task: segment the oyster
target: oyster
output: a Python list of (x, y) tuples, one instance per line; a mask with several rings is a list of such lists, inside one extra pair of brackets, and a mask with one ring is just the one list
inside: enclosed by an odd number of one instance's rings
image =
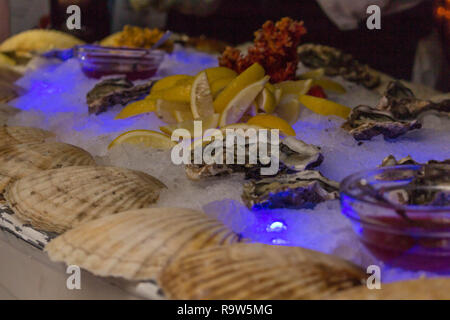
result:
[[(267, 145), (268, 155), (270, 158), (272, 148), (279, 148), (279, 170), (277, 174), (284, 173), (290, 173), (314, 168), (320, 165), (323, 160), (323, 156), (320, 152), (319, 147), (308, 144), (291, 136), (280, 141), (278, 145), (272, 145), (268, 139)], [(264, 165), (261, 162), (258, 154), (258, 164), (250, 164), (248, 160), (249, 156), (249, 151), (257, 145), (246, 141), (245, 148), (246, 159), (245, 164), (239, 164), (235, 157), (234, 164), (219, 164), (215, 163), (209, 164), (204, 163), (200, 164), (190, 164), (186, 165), (186, 173), (189, 178), (193, 180), (233, 173), (234, 172), (245, 172), (247, 180), (248, 178), (258, 179), (262, 177), (259, 169), (270, 166), (270, 164)], [(223, 159), (226, 159), (226, 145), (224, 136), (223, 143)], [(238, 153), (234, 151), (234, 156)]]
[(118, 104), (125, 105), (142, 97), (148, 94), (154, 82), (150, 81), (140, 85), (135, 85), (130, 81), (123, 77), (121, 78), (108, 79), (96, 84), (94, 88), (87, 93), (87, 101), (89, 114), (99, 114), (106, 111), (107, 108)]
[[(0, 176), (8, 177), (12, 181), (40, 171), (57, 168), (79, 165), (95, 165), (95, 161), (88, 152), (80, 148), (68, 144), (56, 142), (48, 142), (44, 143), (30, 143), (0, 146)], [(0, 192), (4, 190), (0, 189)]]
[(312, 68), (324, 68), (326, 75), (333, 76), (341, 75), (344, 79), (361, 84), (370, 89), (377, 87), (380, 83), (380, 77), (366, 65), (360, 63), (349, 54), (346, 54), (335, 48), (322, 45), (309, 44), (305, 44), (298, 47), (298, 53), (300, 61), (306, 66)]
[(51, 241), (45, 248), (52, 260), (77, 265), (99, 276), (108, 276), (121, 277), (131, 280), (146, 280), (155, 279), (166, 264), (175, 254), (186, 253), (210, 247), (226, 246), (243, 240), (240, 236), (234, 233), (217, 220), (209, 217), (202, 212), (193, 210), (177, 208), (153, 208), (149, 209), (135, 210), (104, 217), (84, 224), (65, 233)]
[(74, 166), (65, 168), (43, 171), (28, 176), (10, 184), (4, 196), (17, 216), (37, 229), (49, 232), (61, 233), (82, 223), (108, 215), (131, 209), (145, 208), (157, 201), (160, 191), (166, 186), (161, 182), (153, 177), (142, 172), (113, 167), (89, 166)]
[(295, 209), (302, 208), (309, 208), (320, 202), (339, 198), (339, 183), (330, 180), (326, 178), (318, 171), (307, 170), (291, 174), (286, 174), (260, 180), (253, 180), (245, 184), (243, 190), (242, 199), (249, 209), (264, 209), (287, 208)]
[(341, 300), (349, 300), (353, 299), (358, 300), (398, 300), (402, 299), (409, 300), (450, 300), (450, 278), (422, 278), (419, 279), (383, 284), (383, 290), (370, 290), (365, 286), (361, 286), (342, 291), (330, 297), (330, 299)]
[(319, 299), (340, 291), (361, 285), (366, 276), (363, 270), (351, 263), (331, 255), (298, 247), (275, 246), (256, 244), (236, 244), (229, 246), (209, 248), (176, 256), (162, 272), (160, 283), (165, 293), (172, 299), (219, 300), (238, 300)]
[(445, 113), (450, 115), (450, 99), (444, 100), (438, 103), (426, 100), (417, 99), (412, 91), (401, 83), (400, 81), (391, 81), (388, 85), (385, 93), (378, 104), (377, 109), (391, 112), (396, 119), (407, 120), (416, 119), (423, 113), (432, 111)]
[(381, 110), (367, 106), (361, 105), (352, 109), (349, 117), (342, 127), (350, 133), (357, 140), (369, 140), (375, 136), (382, 134), (386, 138), (392, 139), (402, 135), (409, 131), (416, 129), (420, 129), (422, 126), (418, 120), (399, 120), (390, 112), (386, 110)]
[(25, 143), (40, 142), (44, 142), (46, 139), (54, 136), (51, 132), (36, 128), (15, 126), (2, 126), (0, 129), (0, 147), (8, 145)]

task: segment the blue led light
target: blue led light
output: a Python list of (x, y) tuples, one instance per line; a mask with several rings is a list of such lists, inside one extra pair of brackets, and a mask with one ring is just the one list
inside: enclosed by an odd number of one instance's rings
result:
[(281, 232), (285, 230), (287, 230), (287, 226), (281, 221), (274, 221), (276, 222), (272, 222), (266, 229), (267, 232)]

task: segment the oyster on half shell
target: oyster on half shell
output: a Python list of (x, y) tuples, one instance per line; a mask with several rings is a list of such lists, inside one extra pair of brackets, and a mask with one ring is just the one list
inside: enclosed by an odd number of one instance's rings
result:
[(416, 119), (423, 114), (427, 112), (437, 112), (446, 114), (450, 116), (450, 99), (444, 100), (438, 103), (426, 100), (423, 100), (416, 98), (413, 92), (399, 81), (393, 81), (388, 84), (385, 94), (379, 102), (377, 109), (391, 112), (396, 119), (407, 120)]
[[(269, 139), (267, 143), (268, 157), (272, 154), (272, 148), (279, 148), (279, 170), (277, 174), (286, 173), (291, 173), (311, 169), (320, 165), (323, 160), (323, 156), (320, 151), (319, 147), (312, 145), (306, 143), (293, 137), (287, 137), (280, 141), (278, 145), (272, 145)], [(264, 165), (261, 163), (258, 152), (258, 160), (256, 164), (248, 164), (249, 152), (254, 146), (257, 151), (257, 146), (247, 141), (244, 147), (246, 156), (244, 164), (237, 164), (236, 158), (233, 164), (225, 164), (226, 154), (226, 145), (224, 136), (223, 143), (223, 159), (224, 164), (219, 164), (215, 162), (208, 164), (204, 162), (201, 164), (190, 164), (186, 165), (186, 173), (189, 178), (193, 180), (199, 180), (205, 178), (238, 172), (244, 172), (247, 178), (259, 179), (263, 177), (260, 173), (260, 169), (265, 166), (269, 168), (270, 164)], [(234, 156), (237, 154), (234, 151)]]
[(347, 121), (343, 124), (342, 128), (348, 131), (357, 140), (369, 140), (375, 136), (382, 134), (386, 138), (392, 139), (402, 135), (409, 131), (416, 129), (420, 129), (422, 126), (418, 120), (398, 120), (390, 111), (378, 109), (363, 105), (361, 105), (352, 109)]
[(287, 208), (295, 209), (302, 208), (309, 208), (320, 202), (339, 198), (339, 183), (325, 178), (319, 171), (307, 170), (291, 174), (285, 174), (259, 180), (253, 180), (245, 184), (243, 190), (242, 199), (249, 209), (264, 209)]
[(130, 81), (124, 78), (114, 78), (102, 81), (95, 85), (95, 86), (87, 95), (87, 101), (89, 114), (99, 114), (106, 111), (108, 108), (118, 104), (125, 105), (140, 98), (149, 93), (150, 90), (153, 85), (154, 81), (149, 81), (143, 84), (135, 85)]

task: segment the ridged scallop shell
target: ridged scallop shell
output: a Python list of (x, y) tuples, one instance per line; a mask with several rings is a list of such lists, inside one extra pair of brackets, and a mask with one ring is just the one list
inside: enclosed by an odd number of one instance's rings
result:
[(450, 278), (437, 278), (427, 279), (425, 278), (421, 279), (382, 284), (381, 285), (381, 290), (368, 289), (367, 286), (363, 286), (346, 290), (331, 297), (331, 299), (344, 300), (425, 300), (450, 300)]
[(39, 171), (78, 165), (95, 165), (95, 161), (87, 151), (72, 145), (58, 142), (50, 142), (46, 143), (32, 143), (12, 145), (0, 147), (0, 174), (2, 174), (17, 179)]
[(324, 297), (337, 291), (360, 285), (366, 276), (363, 270), (346, 261), (330, 255), (298, 247), (275, 246), (260, 244), (238, 244), (226, 247), (210, 248), (184, 255), (177, 256), (163, 271), (160, 278), (162, 289), (169, 298), (176, 299), (225, 299), (259, 300), (284, 299), (316, 299)]
[(81, 223), (112, 214), (127, 210), (145, 208), (157, 201), (161, 189), (165, 188), (164, 184), (155, 178), (142, 172), (115, 167), (87, 166), (75, 166), (59, 169), (49, 170), (36, 173), (23, 178), (9, 185), (4, 196), (17, 216), (37, 229), (52, 232), (61, 233), (76, 226)]
[(0, 147), (8, 145), (27, 143), (40, 142), (44, 142), (46, 139), (54, 136), (51, 132), (36, 128), (29, 127), (13, 126), (2, 126), (0, 129)]
[(53, 261), (62, 261), (70, 265), (77, 265), (99, 276), (112, 276), (121, 277), (132, 280), (144, 280), (155, 279), (171, 257), (180, 252), (190, 252), (213, 246), (225, 246), (237, 242), (242, 241), (241, 237), (234, 233), (218, 221), (199, 211), (177, 208), (152, 208), (125, 212), (95, 220), (68, 231), (50, 242), (45, 249)]

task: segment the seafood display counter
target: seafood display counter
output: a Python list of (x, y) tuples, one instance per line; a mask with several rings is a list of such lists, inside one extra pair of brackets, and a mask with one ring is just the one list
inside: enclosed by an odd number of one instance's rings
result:
[[(171, 34), (132, 26), (92, 46), (57, 32), (33, 30), (15, 36), (0, 45), (0, 54), (14, 72), (0, 106), (0, 298), (35, 299), (243, 299), (293, 299), (386, 298), (450, 298), (447, 234), (450, 205), (450, 96), (387, 77), (333, 47), (300, 43), (306, 31), (302, 22), (284, 18), (277, 22), (267, 21), (255, 34), (254, 43), (244, 50), (228, 47), (220, 53), (202, 52), (171, 37), (162, 47), (158, 40)], [(81, 269), (81, 289), (71, 289), (70, 278)], [(32, 37), (44, 38), (25, 53), (20, 46)], [(387, 289), (369, 293), (369, 278)], [(421, 287), (420, 292), (407, 289)]]

